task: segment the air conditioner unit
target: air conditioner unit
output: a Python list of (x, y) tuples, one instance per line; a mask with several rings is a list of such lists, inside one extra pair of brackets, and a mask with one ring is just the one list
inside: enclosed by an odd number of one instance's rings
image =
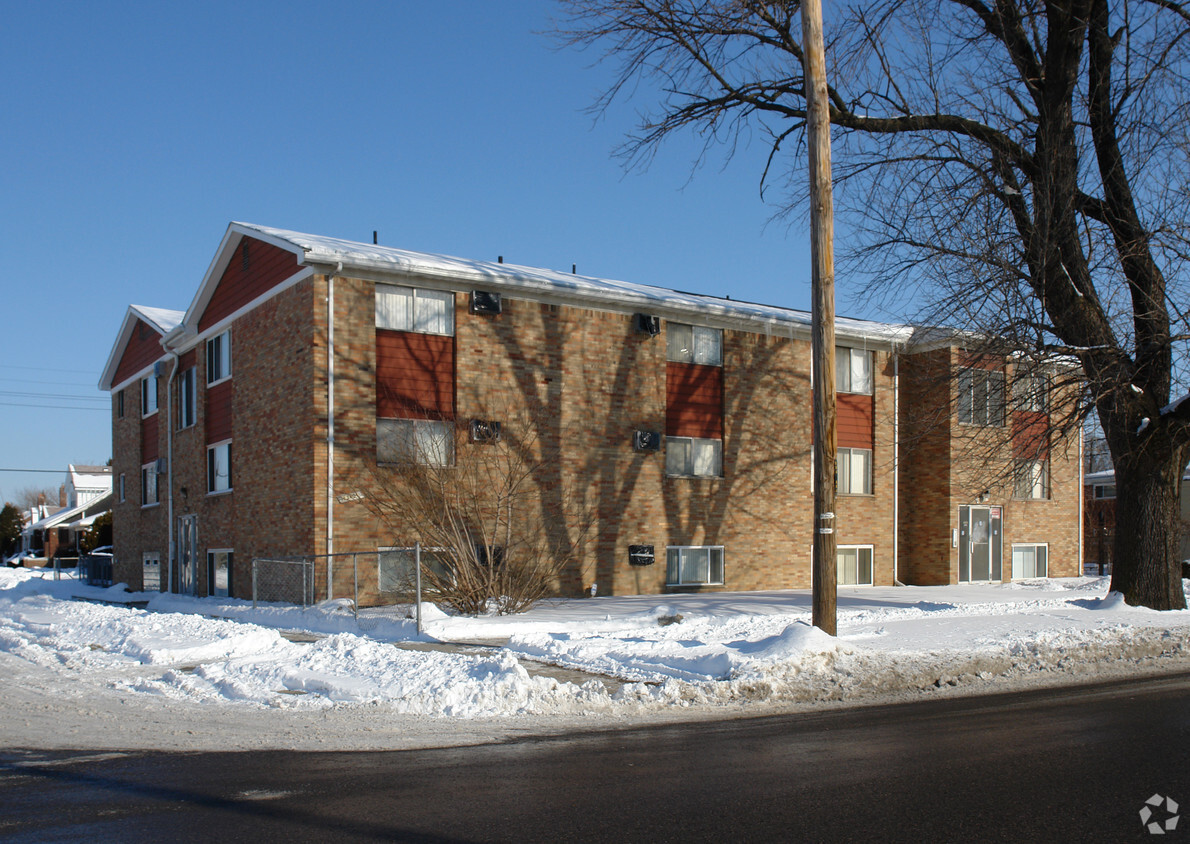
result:
[(501, 294), (496, 292), (490, 292), (477, 290), (472, 292), (470, 307), (470, 312), (477, 314), (496, 315), (502, 312)]
[(472, 419), (469, 426), (470, 441), (477, 443), (492, 443), (500, 440), (501, 430), (501, 423), (497, 421)]
[(634, 450), (639, 451), (659, 451), (661, 444), (661, 435), (659, 431), (645, 430), (636, 430), (634, 433), (633, 442)]
[(660, 321), (658, 316), (640, 313), (634, 314), (634, 327), (637, 332), (647, 334), (651, 336), (657, 336), (660, 332)]
[(165, 375), (166, 371), (166, 365), (164, 361), (157, 361), (154, 365), (154, 377), (161, 377)]
[(632, 566), (646, 566), (653, 565), (655, 561), (654, 545), (629, 545), (629, 564)]
[(158, 474), (167, 474), (167, 460), (164, 458), (158, 458), (155, 464), (155, 472)]

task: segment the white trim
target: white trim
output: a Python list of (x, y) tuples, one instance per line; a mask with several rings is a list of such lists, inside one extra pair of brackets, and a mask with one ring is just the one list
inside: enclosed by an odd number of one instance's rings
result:
[[(724, 545), (665, 545), (666, 555), (666, 564), (665, 587), (701, 586), (724, 586), (726, 579), (726, 554)], [(680, 576), (681, 568), (680, 559), (678, 565), (679, 579), (675, 581), (669, 581), (669, 550), (681, 551), (686, 550), (720, 550), (722, 563), (722, 578), (718, 580), (710, 580), (710, 555), (707, 556), (708, 580), (704, 582), (698, 581), (681, 581)]]
[[(1049, 563), (1050, 559), (1048, 542), (1014, 542), (1010, 544), (1010, 580), (1027, 579), (1031, 579), (1022, 575), (1018, 578), (1015, 571), (1015, 549), (1020, 548), (1045, 548), (1046, 564), (1046, 573), (1043, 575), (1033, 575), (1033, 578), (1049, 576)], [(1034, 562), (1036, 565), (1036, 556)]]

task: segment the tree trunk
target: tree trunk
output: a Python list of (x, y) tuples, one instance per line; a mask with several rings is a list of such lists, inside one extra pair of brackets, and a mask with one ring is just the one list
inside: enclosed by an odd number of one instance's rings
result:
[(1116, 524), (1111, 590), (1123, 593), (1128, 604), (1161, 610), (1186, 609), (1186, 603), (1181, 578), (1180, 551), (1180, 492), (1183, 456), (1180, 449), (1174, 449), (1172, 455), (1128, 454), (1115, 456)]

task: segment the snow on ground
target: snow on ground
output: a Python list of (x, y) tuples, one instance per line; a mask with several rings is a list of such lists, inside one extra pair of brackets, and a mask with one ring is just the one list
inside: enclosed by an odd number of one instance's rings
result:
[[(309, 746), (312, 740), (339, 746), (391, 746), (415, 732), (424, 744), (448, 725), (458, 741), (475, 741), (476, 731), (458, 725), (504, 718), (499, 734), (546, 725), (638, 722), (670, 717), (678, 710), (696, 718), (748, 714), (798, 706), (910, 699), (932, 694), (1005, 690), (1037, 682), (1190, 668), (1190, 611), (1163, 613), (1128, 606), (1099, 578), (1024, 581), (1011, 584), (840, 589), (837, 638), (810, 626), (810, 594), (803, 591), (617, 597), (547, 601), (521, 616), (453, 618), (423, 604), (424, 633), (394, 608), (361, 611), (359, 620), (342, 601), (307, 609), (242, 601), (99, 589), (31, 570), (0, 570), (0, 699), (6, 711), (29, 716), (0, 723), (0, 741), (9, 746)], [(499, 642), (499, 647), (451, 647), (438, 643)], [(582, 673), (543, 672), (542, 663)]]

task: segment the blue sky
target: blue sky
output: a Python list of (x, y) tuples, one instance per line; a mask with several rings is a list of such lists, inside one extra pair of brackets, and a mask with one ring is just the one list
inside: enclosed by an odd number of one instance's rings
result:
[[(68, 463), (103, 463), (111, 456), (108, 398), (95, 387), (128, 304), (184, 309), (188, 305), (229, 221), (236, 220), (359, 240), (424, 251), (567, 270), (576, 263), (580, 273), (802, 308), (809, 306), (809, 248), (804, 223), (775, 222), (757, 192), (765, 150), (745, 147), (729, 165), (714, 157), (690, 178), (699, 143), (692, 137), (667, 145), (646, 171), (625, 173), (612, 153), (640, 110), (652, 104), (647, 90), (598, 121), (584, 111), (611, 75), (591, 54), (558, 51), (546, 35), (555, 6), (548, 0), (337, 3), (0, 2), (7, 37), (0, 58), (0, 103), (6, 126), (0, 133), (0, 245), (6, 258), (3, 355), (0, 359), (0, 467), (64, 470)], [(0, 472), (0, 499), (29, 486), (58, 486), (60, 475)], [(841, 278), (837, 304), (840, 314), (867, 315), (849, 301)]]

